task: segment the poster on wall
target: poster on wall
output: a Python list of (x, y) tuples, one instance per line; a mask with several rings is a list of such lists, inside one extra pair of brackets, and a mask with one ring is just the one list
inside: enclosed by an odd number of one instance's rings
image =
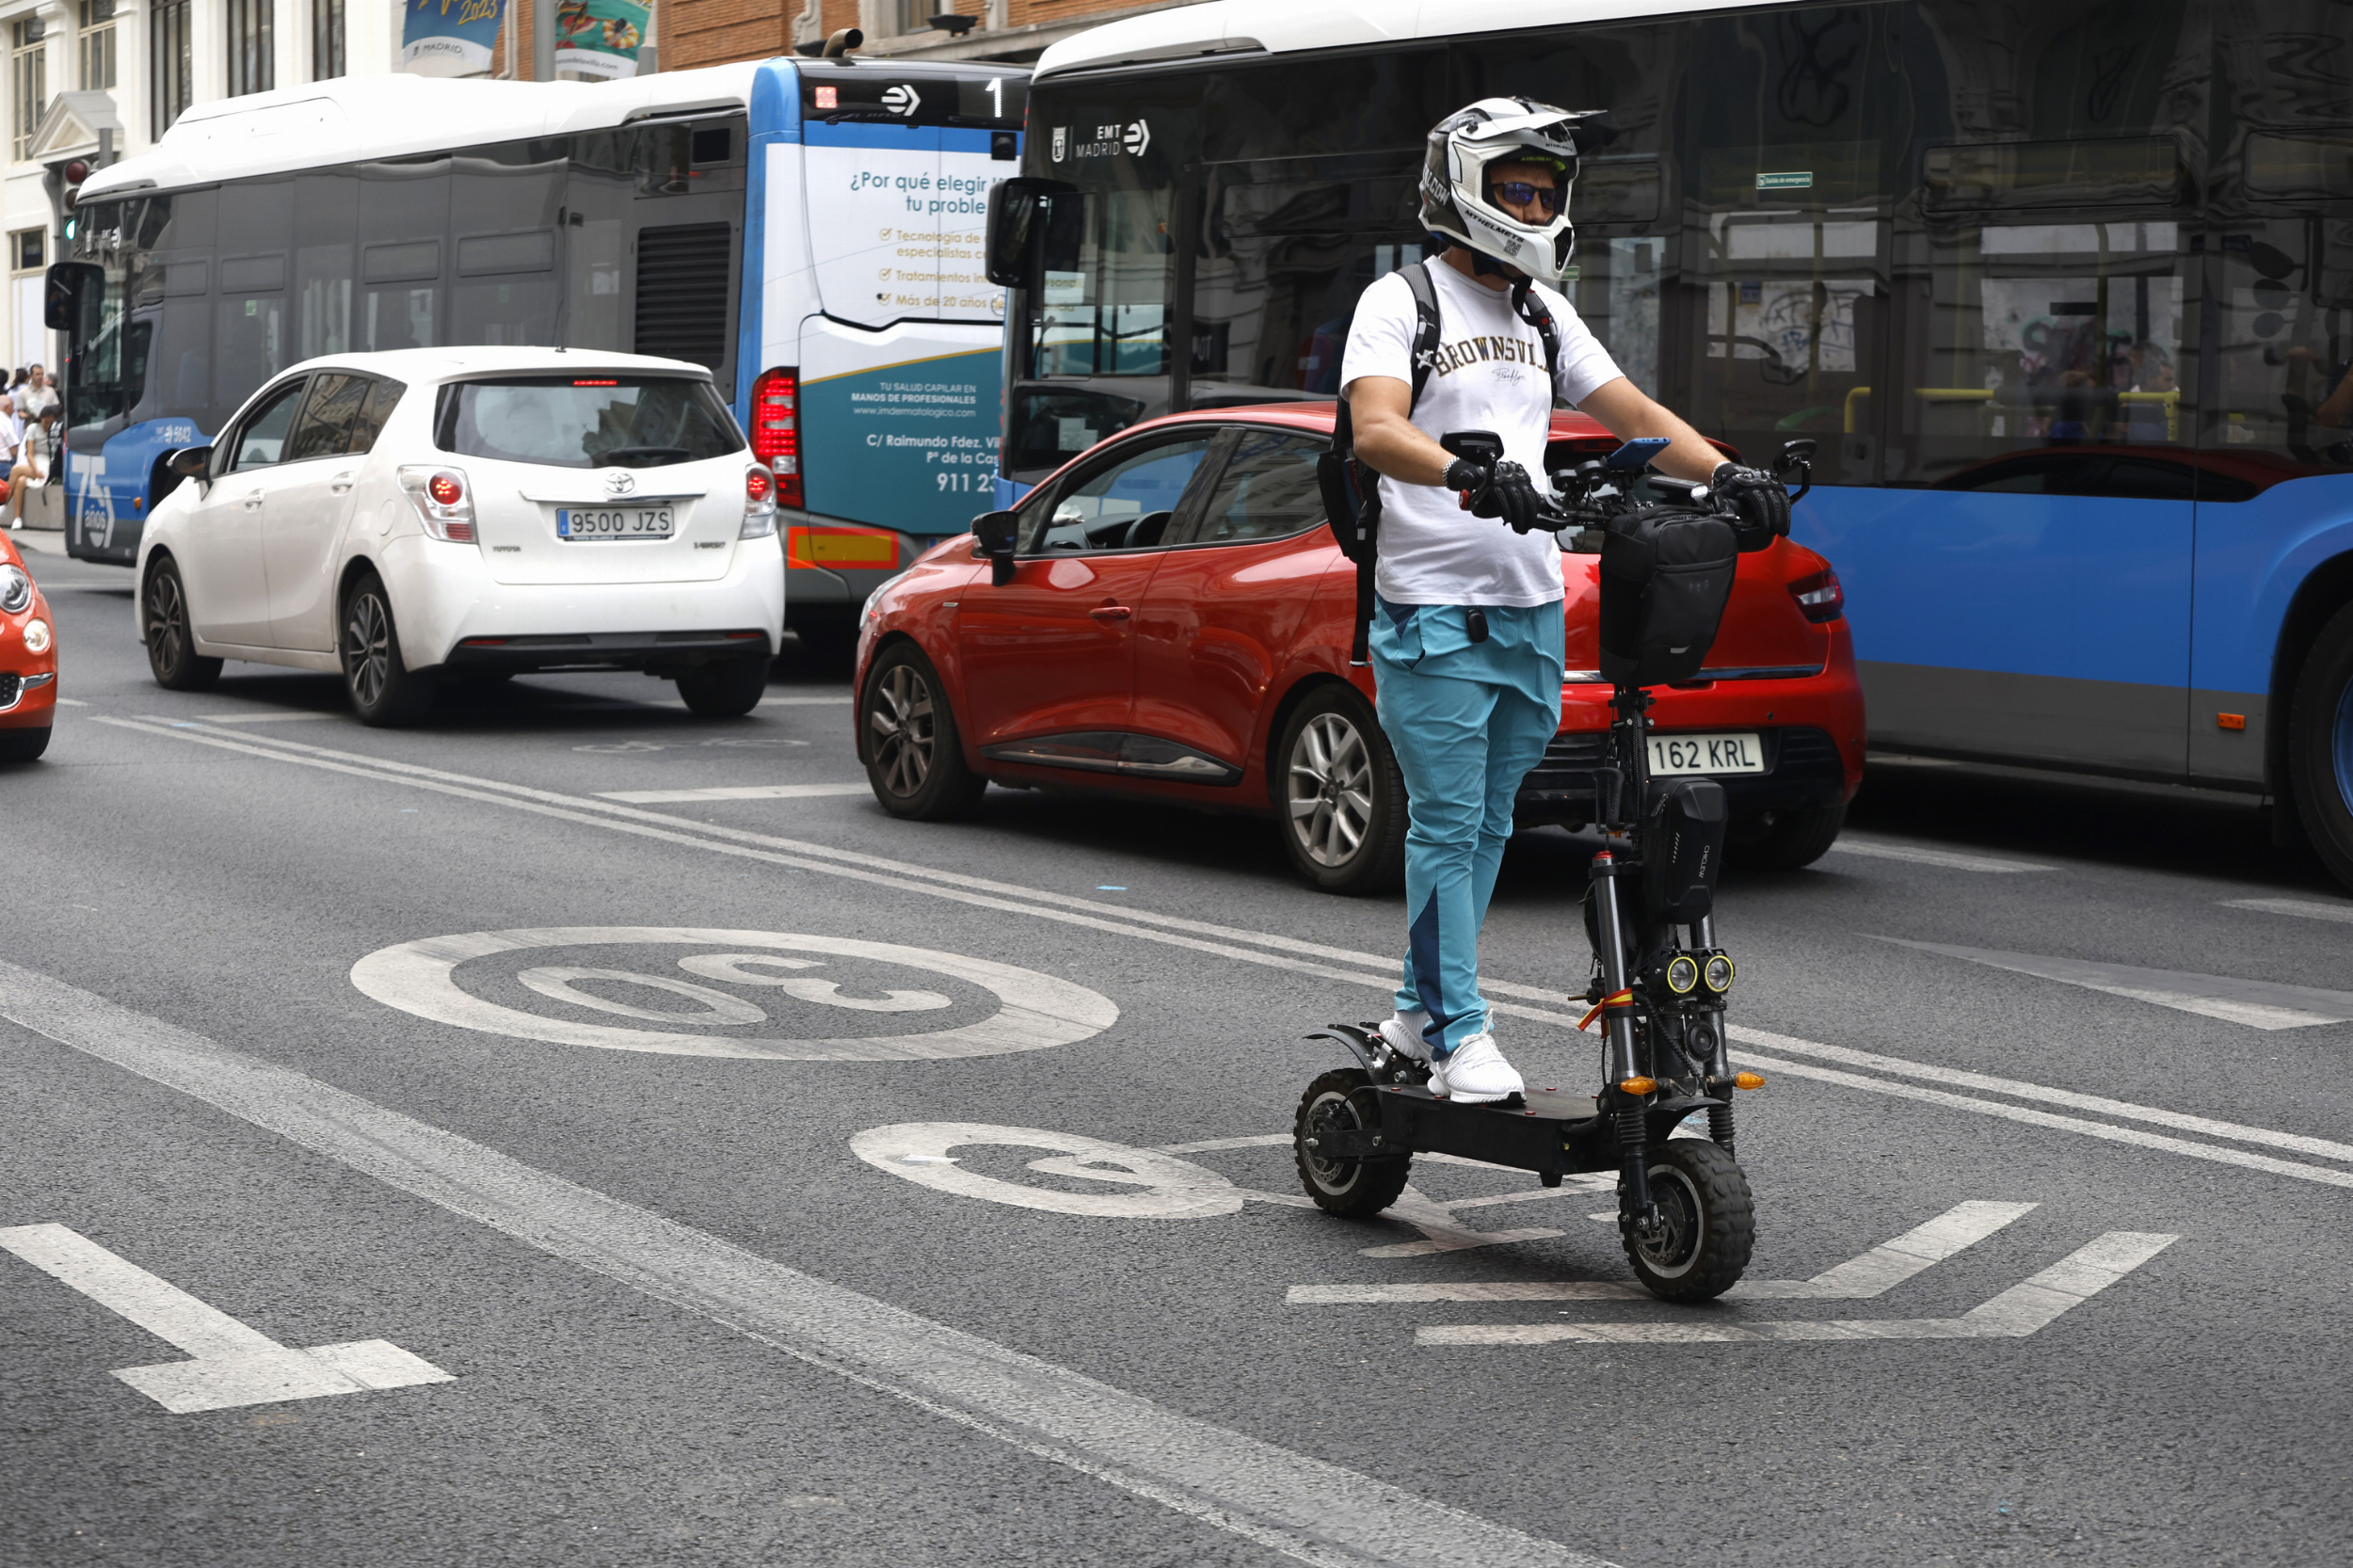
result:
[(432, 76), (461, 76), (486, 73), (492, 69), (492, 48), (503, 20), (506, 0), (408, 0), (404, 18), (401, 68), (410, 73)]
[(558, 0), (555, 14), (556, 48), (553, 61), (556, 69), (605, 79), (631, 77), (636, 74), (639, 50), (650, 13), (650, 5), (631, 0)]

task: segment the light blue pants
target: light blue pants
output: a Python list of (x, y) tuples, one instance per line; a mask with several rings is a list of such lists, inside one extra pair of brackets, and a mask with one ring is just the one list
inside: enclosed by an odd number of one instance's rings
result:
[(1400, 763), (1410, 797), (1405, 859), (1409, 941), (1396, 1009), (1430, 1015), (1425, 1035), (1440, 1056), (1488, 1027), (1487, 1007), (1478, 989), (1478, 936), (1494, 889), (1519, 786), (1559, 729), (1564, 651), (1564, 615), (1561, 602), (1527, 608), (1483, 607), (1490, 636), (1478, 644), (1468, 638), (1465, 606), (1397, 606), (1379, 600), (1369, 639), (1380, 721)]

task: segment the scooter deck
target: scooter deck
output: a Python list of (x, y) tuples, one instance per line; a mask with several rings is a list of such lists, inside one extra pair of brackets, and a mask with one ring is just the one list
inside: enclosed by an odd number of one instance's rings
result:
[[(1382, 1143), (1392, 1148), (1449, 1154), (1555, 1177), (1561, 1175), (1617, 1170), (1620, 1165), (1615, 1125), (1596, 1112), (1593, 1097), (1552, 1089), (1529, 1089), (1522, 1105), (1460, 1104), (1434, 1096), (1421, 1086), (1378, 1085)], [(1681, 1097), (1652, 1104), (1646, 1117), (1650, 1142), (1661, 1142), (1685, 1116), (1721, 1101), (1699, 1097)]]

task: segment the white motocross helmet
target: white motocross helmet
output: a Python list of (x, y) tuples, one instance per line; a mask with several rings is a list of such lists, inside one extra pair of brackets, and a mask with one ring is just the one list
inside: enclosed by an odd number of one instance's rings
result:
[[(1614, 138), (1615, 132), (1597, 122), (1601, 111), (1568, 111), (1522, 98), (1496, 97), (1481, 100), (1442, 120), (1429, 134), (1419, 218), (1426, 229), (1548, 283), (1560, 283), (1574, 254), (1575, 233), (1569, 216), (1569, 193), (1579, 167), (1580, 144), (1597, 146)], [(1489, 169), (1497, 164), (1542, 163), (1556, 168), (1562, 196), (1561, 210), (1541, 225), (1519, 222), (1494, 202), (1489, 193)]]

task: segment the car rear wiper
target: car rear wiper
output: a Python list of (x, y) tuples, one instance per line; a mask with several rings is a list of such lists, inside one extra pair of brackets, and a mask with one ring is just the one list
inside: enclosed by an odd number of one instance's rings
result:
[(656, 445), (636, 445), (614, 447), (603, 455), (600, 464), (632, 468), (651, 468), (692, 460), (693, 454), (690, 449), (680, 446)]

